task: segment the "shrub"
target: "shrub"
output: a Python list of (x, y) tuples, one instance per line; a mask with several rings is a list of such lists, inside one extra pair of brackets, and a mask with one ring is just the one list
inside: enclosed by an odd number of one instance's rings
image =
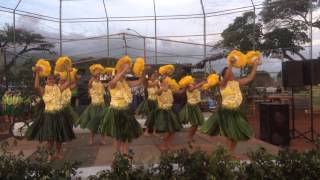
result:
[(46, 153), (43, 149), (39, 148), (35, 153), (36, 157), (35, 160), (25, 159), (22, 152), (17, 155), (15, 155), (7, 151), (7, 148), (10, 144), (7, 142), (3, 142), (1, 145), (2, 153), (0, 156), (0, 179), (13, 180), (35, 179), (46, 180), (52, 180), (71, 179), (71, 177), (76, 175), (76, 171), (80, 164), (79, 162), (66, 162), (62, 165), (58, 167), (53, 166), (53, 164), (46, 161)]
[[(87, 179), (94, 180), (189, 180), (254, 180), (258, 179), (265, 180), (310, 180), (319, 179), (320, 175), (320, 156), (319, 145), (317, 148), (303, 153), (300, 153), (286, 149), (279, 151), (278, 155), (273, 155), (267, 152), (266, 149), (262, 148), (248, 154), (250, 161), (241, 161), (233, 160), (232, 156), (224, 149), (220, 147), (211, 154), (209, 154), (199, 149), (192, 149), (191, 151), (184, 149), (169, 152), (161, 154), (158, 164), (154, 164), (148, 167), (141, 165), (133, 165), (132, 156), (123, 156), (116, 153), (110, 169), (103, 170), (94, 175), (88, 177)], [(36, 153), (36, 160), (24, 159), (23, 154), (14, 155), (5, 151), (0, 157), (0, 179), (12, 179), (16, 180), (33, 179), (68, 179), (75, 178), (79, 164), (78, 162), (65, 163), (58, 167), (46, 162), (45, 155), (47, 153), (40, 149)], [(7, 147), (9, 143), (3, 143), (2, 148)]]

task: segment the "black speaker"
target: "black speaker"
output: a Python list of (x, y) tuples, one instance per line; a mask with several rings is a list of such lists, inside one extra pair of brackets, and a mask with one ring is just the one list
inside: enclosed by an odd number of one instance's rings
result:
[(290, 142), (289, 125), (289, 105), (287, 104), (265, 103), (261, 103), (260, 106), (260, 138), (265, 141), (275, 145), (284, 146), (288, 146)]
[(305, 60), (307, 61), (303, 61), (303, 77), (304, 85), (316, 85), (320, 83), (320, 60)]
[(282, 76), (283, 86), (286, 87), (299, 87), (311, 85), (316, 85), (320, 83), (320, 60), (319, 59), (317, 60), (294, 61), (290, 61), (284, 62), (282, 64)]
[(304, 86), (303, 71), (303, 62), (301, 61), (287, 61), (282, 63), (282, 78), (283, 86), (286, 87), (299, 87)]

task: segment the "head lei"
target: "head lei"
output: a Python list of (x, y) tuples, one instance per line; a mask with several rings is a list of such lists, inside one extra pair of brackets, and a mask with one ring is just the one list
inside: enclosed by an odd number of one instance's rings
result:
[[(67, 79), (67, 73), (65, 70), (64, 72), (54, 71), (54, 73), (57, 77), (58, 75), (60, 79), (65, 80)], [(74, 80), (76, 76), (78, 69), (74, 68), (72, 68), (72, 71), (70, 73), (70, 80)]]
[(160, 67), (159, 70), (160, 75), (170, 75), (174, 73), (175, 69), (175, 67), (173, 65), (169, 64), (170, 65), (165, 65)]
[(99, 73), (103, 73), (105, 69), (101, 64), (94, 64), (90, 66), (89, 69), (91, 74), (93, 75), (97, 75)]
[(189, 76), (186, 76), (180, 79), (179, 84), (179, 85), (181, 88), (185, 88), (185, 87), (189, 86), (189, 85), (194, 83), (194, 80), (192, 76), (191, 75), (187, 75)]
[(49, 61), (45, 59), (39, 59), (36, 64), (35, 67), (37, 68), (41, 68), (41, 72), (40, 70), (39, 75), (41, 77), (48, 77), (50, 75), (51, 71), (51, 66)]
[(144, 70), (145, 64), (145, 62), (143, 58), (139, 57), (138, 57), (135, 62), (133, 68), (133, 72), (135, 76), (140, 77), (141, 77), (142, 74)]
[(231, 64), (232, 59), (235, 59), (236, 61), (233, 65), (234, 67), (239, 68), (243, 68), (247, 63), (247, 59), (245, 55), (241, 52), (237, 50), (232, 50), (234, 51), (231, 51), (227, 57), (227, 63), (230, 64)]
[(55, 70), (56, 71), (60, 72), (67, 71), (65, 68), (65, 66), (70, 67), (72, 67), (72, 63), (71, 59), (67, 56), (63, 56), (59, 57), (56, 61)]
[(175, 92), (179, 90), (180, 88), (179, 84), (176, 82), (176, 80), (169, 77), (166, 77), (163, 81), (168, 85), (171, 90)]
[(121, 72), (124, 64), (128, 64), (131, 68), (132, 62), (132, 61), (130, 57), (128, 56), (123, 56), (123, 57), (119, 59), (115, 67), (115, 68), (117, 72)]

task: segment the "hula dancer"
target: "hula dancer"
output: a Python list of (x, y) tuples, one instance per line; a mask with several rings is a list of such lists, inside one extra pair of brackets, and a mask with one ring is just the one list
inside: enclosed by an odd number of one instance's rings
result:
[[(141, 114), (144, 116), (148, 117), (149, 114), (154, 110), (157, 108), (157, 99), (158, 83), (158, 79), (157, 81), (158, 76), (158, 72), (154, 72), (151, 76), (147, 81), (147, 99), (144, 99), (144, 101), (140, 103), (140, 104), (137, 109), (137, 113), (140, 115)], [(149, 134), (150, 129), (154, 130), (153, 131), (153, 134), (155, 134), (154, 123), (153, 119), (151, 119), (147, 118), (146, 122), (145, 123), (146, 128), (144, 134), (146, 136), (150, 135)]]
[[(75, 123), (78, 119), (79, 118), (77, 114), (74, 110), (71, 105), (72, 91), (76, 86), (75, 74), (77, 70), (74, 67), (70, 74), (71, 76), (71, 82), (69, 86), (64, 90), (62, 91), (61, 96), (61, 103), (63, 107), (65, 113), (69, 120), (70, 118), (71, 120), (71, 122)], [(59, 87), (64, 85), (67, 80), (65, 75), (64, 74), (66, 73), (59, 73)]]
[[(91, 99), (91, 103), (84, 111), (82, 115), (81, 115), (77, 124), (79, 124), (81, 128), (86, 128), (90, 130), (91, 131), (88, 145), (92, 145), (94, 141), (94, 138), (95, 134), (99, 133), (98, 129), (107, 111), (107, 107), (104, 100), (105, 88), (101, 81), (100, 80), (100, 75), (104, 72), (104, 68), (102, 65), (98, 64), (92, 64), (89, 69), (92, 75), (91, 80), (90, 78), (88, 86), (89, 88), (89, 94)], [(106, 144), (105, 136), (101, 133), (101, 144)]]
[(179, 83), (180, 87), (185, 88), (186, 88), (187, 102), (187, 103), (182, 109), (179, 114), (180, 120), (181, 122), (185, 124), (189, 123), (191, 124), (191, 128), (189, 130), (188, 137), (188, 141), (192, 143), (194, 135), (196, 133), (198, 126), (202, 125), (204, 121), (204, 118), (201, 110), (199, 106), (199, 105), (201, 101), (201, 94), (200, 90), (201, 86), (205, 84), (207, 82), (205, 81), (199, 83), (195, 83), (193, 77), (191, 76), (186, 76), (180, 80)]
[(175, 132), (179, 131), (182, 127), (176, 114), (172, 111), (173, 101), (173, 96), (172, 91), (179, 91), (179, 86), (174, 80), (169, 77), (174, 71), (174, 65), (166, 65), (159, 68), (159, 72), (163, 77), (159, 84), (159, 88), (157, 92), (158, 96), (157, 97), (157, 102), (158, 106), (157, 109), (150, 113), (148, 117), (149, 121), (154, 121), (154, 129), (160, 132), (164, 132), (165, 134), (163, 138), (163, 143), (158, 147), (161, 151), (170, 149), (172, 145), (172, 141), (174, 137)]
[(7, 122), (11, 122), (12, 124), (13, 120), (14, 111), (13, 98), (13, 93), (10, 89), (6, 91), (2, 98), (3, 112), (4, 117), (5, 115), (5, 121)]
[(203, 125), (201, 131), (208, 134), (212, 136), (220, 134), (226, 137), (229, 141), (229, 150), (233, 153), (238, 141), (245, 141), (249, 139), (253, 136), (253, 132), (245, 116), (240, 110), (240, 106), (242, 102), (242, 94), (239, 86), (246, 85), (252, 81), (255, 77), (258, 64), (261, 62), (260, 57), (252, 63), (252, 70), (250, 74), (246, 77), (241, 79), (235, 80), (232, 70), (233, 67), (240, 67), (246, 65), (247, 58), (243, 55), (237, 52), (237, 54), (232, 54), (228, 56), (229, 66), (223, 69), (222, 74), (221, 72), (222, 79), (219, 84), (220, 88), (220, 92), (222, 97), (222, 104), (219, 108), (217, 112), (212, 115)]
[[(39, 115), (35, 116), (33, 123), (28, 129), (26, 133), (28, 140), (37, 140), (41, 142), (46, 141), (48, 142), (48, 151), (50, 152), (54, 145), (56, 143), (56, 153), (54, 157), (49, 153), (48, 158), (50, 162), (53, 158), (58, 159), (62, 159), (61, 151), (61, 147), (63, 142), (69, 141), (75, 138), (72, 125), (71, 120), (66, 117), (63, 112), (63, 108), (61, 102), (61, 92), (66, 89), (69, 85), (69, 81), (59, 87), (56, 83), (55, 77), (51, 72), (51, 68), (49, 62), (41, 59), (37, 63), (35, 69), (35, 82), (34, 86), (38, 93), (41, 95), (45, 105), (44, 111), (39, 112)], [(47, 77), (45, 87), (41, 87), (40, 82), (40, 77)], [(69, 76), (69, 71), (66, 75)]]
[(137, 138), (142, 134), (142, 130), (134, 115), (131, 111), (129, 106), (132, 101), (132, 94), (130, 88), (141, 85), (143, 81), (144, 76), (142, 75), (139, 80), (135, 81), (126, 81), (124, 77), (130, 69), (131, 65), (131, 58), (127, 56), (123, 56), (117, 63), (116, 68), (116, 74), (114, 78), (108, 83), (108, 88), (111, 96), (111, 100), (109, 109), (101, 124), (100, 128), (100, 132), (109, 136), (113, 138), (114, 140), (113, 144), (118, 151), (123, 154), (128, 154), (129, 143), (135, 138)]

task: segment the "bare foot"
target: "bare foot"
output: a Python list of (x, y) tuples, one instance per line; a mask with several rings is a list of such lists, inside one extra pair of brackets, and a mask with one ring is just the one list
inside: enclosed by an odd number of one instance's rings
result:
[(55, 155), (55, 159), (60, 160), (64, 157), (60, 154), (56, 154), (58, 155)]
[(100, 143), (102, 145), (106, 145), (107, 144), (106, 140), (101, 140)]
[(148, 131), (144, 132), (144, 136), (149, 137), (151, 135), (147, 132)]
[(52, 155), (48, 155), (47, 160), (49, 162), (53, 161), (54, 159)]
[(89, 145), (93, 145), (93, 139), (89, 139), (88, 144)]

